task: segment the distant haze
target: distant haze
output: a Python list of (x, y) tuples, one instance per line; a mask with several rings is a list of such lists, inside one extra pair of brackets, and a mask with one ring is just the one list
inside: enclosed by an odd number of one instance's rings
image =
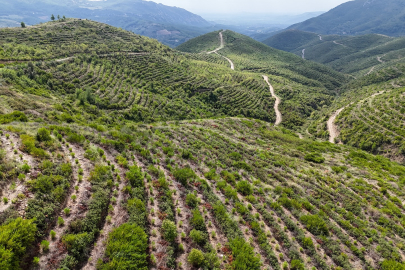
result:
[(348, 0), (205, 0), (201, 1), (195, 0), (154, 0), (154, 2), (161, 3), (167, 5), (180, 7), (197, 14), (214, 14), (218, 13), (221, 14), (247, 12), (254, 13), (281, 14), (301, 14), (307, 12), (320, 11), (322, 10), (327, 11), (343, 3), (348, 2)]

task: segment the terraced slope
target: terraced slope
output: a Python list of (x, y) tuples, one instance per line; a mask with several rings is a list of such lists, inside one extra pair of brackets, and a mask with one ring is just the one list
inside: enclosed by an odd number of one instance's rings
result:
[(28, 61), (57, 59), (80, 54), (92, 54), (90, 53), (102, 54), (118, 52), (150, 52), (155, 51), (168, 50), (167, 47), (149, 38), (140, 36), (108, 25), (86, 20), (68, 19), (64, 22), (50, 22), (28, 28), (0, 28), (0, 62), (15, 61)]
[(269, 46), (296, 54), (300, 57), (304, 48), (305, 50), (305, 59), (324, 64), (340, 72), (353, 75), (357, 77), (364, 76), (404, 61), (403, 56), (403, 51), (405, 39), (401, 37), (396, 38), (375, 34), (371, 34), (351, 37), (332, 35), (322, 35), (322, 41), (317, 34), (313, 33), (296, 30), (287, 30), (274, 36), (263, 42)]
[[(96, 265), (105, 269), (113, 269), (119, 264), (123, 266), (136, 265), (140, 268), (181, 267), (191, 269), (193, 265), (204, 265), (207, 269), (248, 264), (249, 269), (296, 267), (327, 269), (338, 267), (346, 269), (391, 265), (403, 259), (404, 232), (402, 226), (404, 192), (402, 188), (405, 168), (384, 158), (373, 156), (348, 147), (297, 139), (286, 130), (275, 129), (265, 122), (236, 118), (226, 118), (219, 120), (188, 121), (179, 123), (144, 125), (130, 127), (123, 133), (117, 131), (103, 132), (78, 126), (53, 126), (43, 129), (32, 123), (2, 126), (2, 142), (8, 141), (6, 134), (25, 143), (26, 133), (47, 143), (38, 145), (45, 151), (43, 156), (33, 156), (38, 163), (30, 169), (35, 172), (38, 168), (42, 171), (25, 182), (30, 195), (26, 218), (39, 217), (52, 203), (43, 192), (59, 193), (63, 201), (48, 217), (54, 219), (42, 228), (41, 218), (34, 222), (41, 234), (29, 243), (41, 243), (40, 248), (22, 256), (27, 268), (35, 255), (41, 263), (49, 260), (48, 268), (90, 269)], [(49, 186), (44, 190), (41, 184), (57, 166), (58, 157), (65, 160), (62, 171), (70, 168), (68, 176), (74, 178), (70, 189), (60, 189), (58, 185)], [(25, 199), (21, 196), (0, 216), (2, 221), (16, 218), (20, 215), (15, 207)], [(46, 152), (60, 144), (54, 159)], [(3, 165), (13, 161), (6, 155), (2, 155)], [(124, 260), (118, 259), (117, 254), (133, 254)], [(208, 259), (204, 262), (198, 261), (198, 255)], [(50, 230), (56, 231), (55, 237), (49, 236)], [(39, 150), (32, 150), (27, 153), (32, 156)], [(70, 208), (69, 215), (66, 211), (59, 212), (63, 208)], [(3, 142), (2, 152), (9, 150)], [(130, 242), (140, 248), (132, 250)], [(49, 242), (49, 252), (43, 239)], [(40, 202), (43, 209), (35, 208)], [(132, 237), (128, 230), (138, 236)], [(7, 172), (8, 164), (2, 171)]]
[(405, 84), (404, 75), (405, 70), (402, 63), (392, 67), (377, 71), (358, 80), (352, 82), (343, 87), (341, 95), (334, 102), (332, 108), (326, 108), (318, 114), (313, 116), (313, 121), (309, 126), (308, 132), (316, 137), (325, 139), (330, 136), (330, 132), (328, 132), (326, 123), (337, 110), (344, 108), (334, 122), (338, 134), (337, 141), (360, 148), (367, 151), (389, 157), (402, 163), (404, 159), (404, 143), (402, 97)]
[[(228, 30), (222, 32), (225, 45), (220, 53), (233, 61), (235, 66), (235, 70), (269, 76), (270, 81), (274, 88), (276, 93), (283, 101), (281, 104), (280, 110), (284, 117), (283, 124), (290, 128), (294, 128), (303, 124), (312, 111), (319, 110), (319, 106), (329, 105), (333, 98), (335, 89), (342, 85), (347, 80), (343, 75), (321, 65), (311, 62), (302, 60), (301, 58), (269, 47), (261, 43), (240, 34)], [(185, 52), (194, 53), (208, 52), (217, 48), (220, 41), (218, 32), (214, 32), (191, 40), (175, 48)]]

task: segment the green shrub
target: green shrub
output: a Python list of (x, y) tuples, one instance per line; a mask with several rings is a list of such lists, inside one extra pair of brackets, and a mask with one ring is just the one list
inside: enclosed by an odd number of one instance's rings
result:
[(189, 207), (194, 208), (198, 205), (198, 200), (196, 196), (192, 193), (188, 193), (190, 194), (187, 194), (186, 199), (186, 203)]
[(192, 219), (191, 217), (190, 224), (196, 229), (202, 231), (206, 231), (205, 222), (203, 217), (198, 209), (194, 209), (193, 211), (192, 209)]
[(328, 236), (329, 234), (329, 232), (326, 223), (322, 218), (317, 215), (303, 215), (305, 216), (301, 216), (300, 220), (304, 223), (309, 231), (315, 235), (321, 235)]
[(36, 136), (36, 140), (40, 142), (44, 142), (51, 141), (52, 139), (50, 135), (50, 131), (48, 129), (44, 128), (40, 128), (38, 131)]
[(293, 270), (305, 270), (305, 267), (303, 263), (299, 260), (295, 260), (297, 259), (293, 260), (292, 259), (290, 269)]
[(314, 244), (313, 243), (312, 238), (308, 237), (304, 237), (302, 240), (302, 246), (307, 249), (312, 249), (314, 248)]
[(197, 249), (195, 249), (193, 248), (187, 258), (187, 261), (192, 265), (195, 267), (198, 267), (203, 266), (205, 258), (203, 252)]
[(147, 254), (148, 242), (148, 237), (141, 227), (134, 224), (125, 223), (112, 231), (109, 235), (106, 249), (105, 256), (109, 258), (108, 262), (100, 266), (100, 270), (127, 269), (134, 269), (147, 270), (148, 268)]
[(162, 223), (162, 224), (161, 228), (164, 239), (168, 241), (169, 242), (174, 242), (178, 235), (176, 226), (174, 222), (167, 219), (165, 219)]
[(35, 239), (37, 230), (34, 220), (29, 220), (18, 218), (6, 224), (0, 226), (0, 269), (20, 269), (19, 265), (21, 260), (26, 253), (26, 249), (30, 246)]
[(193, 229), (190, 233), (190, 237), (194, 243), (198, 244), (198, 245), (202, 246), (206, 243), (207, 239), (207, 235), (203, 232), (198, 230)]
[(386, 260), (382, 262), (380, 270), (405, 270), (405, 264), (403, 263), (398, 262), (393, 260)]
[(196, 175), (192, 169), (188, 167), (184, 168), (175, 170), (173, 174), (176, 180), (183, 184), (185, 186), (187, 186), (189, 181), (193, 179), (195, 179)]
[(43, 240), (40, 245), (42, 250), (44, 251), (42, 252), (46, 252), (49, 251), (49, 241), (45, 240)]
[(56, 232), (53, 230), (51, 230), (50, 233), (51, 239), (54, 240), (56, 239)]
[(305, 155), (304, 159), (311, 162), (318, 163), (322, 163), (326, 160), (325, 159), (320, 153), (310, 153), (306, 155)]
[(238, 238), (230, 241), (229, 245), (232, 251), (232, 254), (234, 259), (232, 263), (233, 269), (238, 270), (247, 270), (245, 269), (253, 270), (257, 270), (261, 269), (260, 256), (255, 255), (254, 249), (247, 242), (242, 239)]
[(130, 183), (132, 187), (143, 187), (144, 185), (143, 176), (141, 171), (139, 167), (135, 166), (131, 166), (127, 172), (126, 175), (126, 177)]
[(204, 174), (205, 178), (207, 178), (209, 180), (214, 180), (217, 176), (216, 174), (216, 170), (214, 169), (210, 169), (212, 170), (208, 170), (210, 171)]
[(235, 161), (233, 164), (234, 167), (241, 169), (243, 169), (249, 172), (253, 170), (252, 169), (251, 166), (246, 163), (247, 162), (241, 161)]
[(8, 114), (0, 115), (0, 124), (7, 124), (15, 121), (20, 122), (28, 122), (28, 119), (24, 113), (19, 111), (15, 111), (15, 112)]
[(239, 181), (236, 186), (238, 191), (239, 192), (244, 195), (247, 196), (253, 194), (253, 189), (251, 185), (248, 181)]
[(127, 203), (127, 210), (130, 217), (128, 221), (132, 224), (134, 224), (142, 228), (142, 229), (146, 229), (146, 214), (147, 216), (146, 210), (145, 203), (141, 200), (137, 198), (132, 198), (134, 199), (129, 199)]

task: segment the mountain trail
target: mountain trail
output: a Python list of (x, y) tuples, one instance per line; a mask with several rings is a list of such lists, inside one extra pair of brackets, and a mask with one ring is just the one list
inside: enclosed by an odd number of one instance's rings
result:
[(339, 132), (336, 125), (334, 123), (335, 120), (338, 115), (343, 111), (345, 107), (342, 108), (338, 110), (334, 113), (332, 115), (327, 122), (327, 125), (329, 133), (329, 142), (334, 143), (335, 143), (335, 137), (336, 139), (339, 135)]
[(369, 75), (374, 71), (375, 67), (374, 65), (370, 70), (366, 75), (366, 76)]
[(302, 59), (305, 59), (305, 49), (303, 49), (302, 52)]
[(220, 47), (219, 47), (212, 51), (208, 52), (207, 53), (207, 54), (211, 54), (214, 53), (222, 57), (227, 60), (230, 64), (231, 65), (231, 69), (233, 70), (235, 69), (234, 67), (234, 63), (228, 58), (218, 53), (218, 51), (224, 48), (224, 42), (223, 35), (222, 33), (226, 31), (221, 31), (220, 33), (219, 31), (220, 43)]
[(317, 36), (321, 39), (319, 40), (322, 41), (322, 36), (320, 35)]
[(333, 41), (334, 44), (343, 46), (344, 47), (348, 47), (344, 45), (335, 41)]
[(271, 94), (276, 100), (274, 107), (276, 114), (276, 120), (275, 124), (276, 126), (280, 124), (282, 121), (282, 115), (279, 110), (278, 108), (280, 103), (281, 103), (281, 99), (277, 96), (275, 94), (274, 89), (270, 83), (269, 84), (268, 76), (263, 75), (263, 77), (267, 84), (269, 85)]

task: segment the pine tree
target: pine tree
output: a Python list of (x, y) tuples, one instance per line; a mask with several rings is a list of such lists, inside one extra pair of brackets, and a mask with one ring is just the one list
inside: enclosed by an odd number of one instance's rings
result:
[(52, 13), (51, 20), (54, 21), (55, 19), (55, 17)]
[(22, 28), (26, 28), (26, 26), (24, 22), (21, 22), (21, 26)]

